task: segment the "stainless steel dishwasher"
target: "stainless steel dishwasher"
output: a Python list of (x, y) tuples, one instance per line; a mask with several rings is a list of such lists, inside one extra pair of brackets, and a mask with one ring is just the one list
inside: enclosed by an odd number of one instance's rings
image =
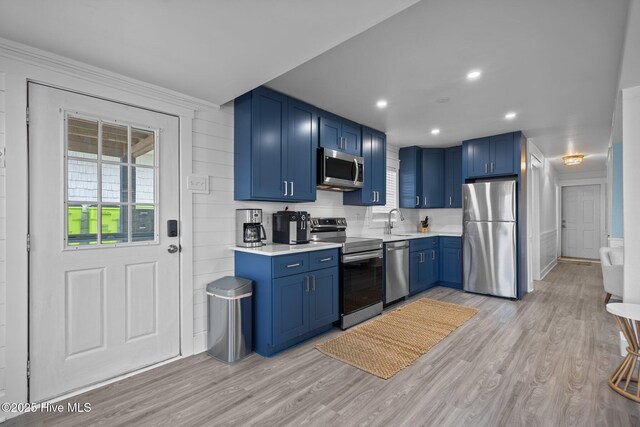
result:
[(385, 243), (385, 304), (387, 304), (409, 295), (409, 241), (392, 242)]

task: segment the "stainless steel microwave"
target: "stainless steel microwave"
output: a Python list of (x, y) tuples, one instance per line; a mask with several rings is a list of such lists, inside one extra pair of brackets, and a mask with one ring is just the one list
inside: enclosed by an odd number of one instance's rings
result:
[(317, 188), (326, 190), (343, 191), (353, 191), (363, 187), (364, 171), (364, 158), (334, 150), (323, 148), (319, 148), (317, 157), (318, 161), (318, 177)]

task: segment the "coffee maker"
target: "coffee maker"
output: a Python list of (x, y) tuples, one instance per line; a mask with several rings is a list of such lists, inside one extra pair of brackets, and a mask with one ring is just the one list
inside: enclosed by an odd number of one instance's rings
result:
[(308, 243), (310, 238), (310, 231), (308, 226), (309, 216), (307, 212), (303, 211), (290, 211), (280, 211), (273, 214), (273, 243), (294, 244), (301, 244)]
[(264, 227), (262, 224), (262, 209), (236, 209), (236, 246), (243, 247), (259, 247), (264, 245), (263, 241), (266, 240), (266, 232)]

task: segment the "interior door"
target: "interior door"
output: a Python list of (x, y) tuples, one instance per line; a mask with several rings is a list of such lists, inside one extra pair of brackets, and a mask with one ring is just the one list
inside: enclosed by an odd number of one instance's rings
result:
[(30, 222), (30, 395), (32, 401), (42, 401), (179, 355), (179, 237), (167, 237), (167, 220), (179, 220), (178, 118), (36, 84), (29, 84), (30, 123), (29, 128)]
[(577, 186), (563, 187), (562, 192), (562, 255), (566, 257), (597, 259), (600, 245), (600, 185), (589, 185), (587, 186)]

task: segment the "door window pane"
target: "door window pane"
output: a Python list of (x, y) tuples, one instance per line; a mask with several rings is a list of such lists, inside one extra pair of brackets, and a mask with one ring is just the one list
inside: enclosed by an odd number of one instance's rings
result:
[(102, 202), (111, 203), (128, 203), (128, 187), (127, 183), (128, 179), (128, 167), (123, 165), (111, 164), (102, 164)]
[(96, 223), (97, 219), (97, 205), (90, 205), (72, 204), (67, 207), (67, 246), (96, 245), (97, 241)]
[(98, 202), (97, 189), (98, 185), (97, 180), (97, 162), (69, 159), (67, 163), (67, 195), (68, 201), (77, 201)]
[(67, 155), (73, 157), (91, 159), (97, 159), (98, 149), (98, 121), (95, 120), (69, 116), (67, 122)]
[(155, 209), (153, 205), (134, 205), (132, 212), (132, 241), (136, 242), (145, 241), (151, 241), (155, 239), (154, 225)]
[(127, 162), (128, 130), (126, 126), (115, 125), (107, 123), (104, 123), (102, 129), (102, 161)]
[(150, 168), (136, 167), (132, 167), (132, 179), (134, 183), (133, 194), (133, 202), (138, 203), (154, 203), (155, 199), (154, 186), (155, 170)]
[(127, 225), (128, 221), (128, 209), (126, 205), (113, 206), (107, 205), (103, 205), (101, 209), (102, 217), (101, 221), (102, 225), (101, 231), (102, 235), (101, 244), (108, 244), (128, 242), (128, 229)]
[(140, 165), (153, 166), (155, 165), (155, 133), (152, 131), (143, 130), (132, 128), (132, 135), (131, 147), (132, 157), (132, 163)]

